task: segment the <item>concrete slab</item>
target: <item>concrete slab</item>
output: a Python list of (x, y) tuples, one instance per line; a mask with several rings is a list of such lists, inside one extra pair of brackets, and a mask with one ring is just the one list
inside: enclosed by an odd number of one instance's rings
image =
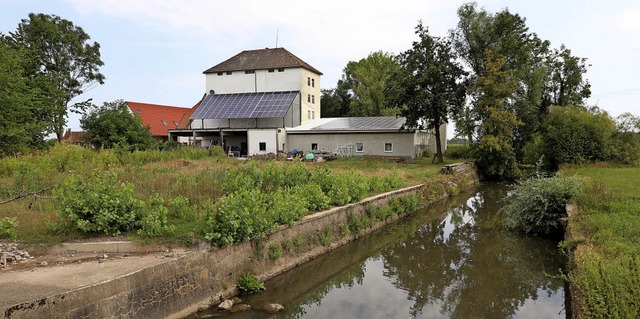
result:
[(60, 253), (68, 251), (86, 252), (105, 253), (146, 253), (167, 251), (167, 247), (159, 245), (141, 245), (131, 241), (107, 241), (103, 242), (94, 242), (72, 243), (63, 243), (50, 248), (49, 253)]
[(15, 271), (0, 271), (0, 309), (21, 303), (40, 299), (56, 295), (84, 287), (94, 285), (136, 272), (142, 269), (169, 262), (177, 258), (166, 258), (161, 254), (137, 256), (125, 257), (121, 259), (107, 259), (101, 262), (97, 260), (95, 261), (82, 263)]

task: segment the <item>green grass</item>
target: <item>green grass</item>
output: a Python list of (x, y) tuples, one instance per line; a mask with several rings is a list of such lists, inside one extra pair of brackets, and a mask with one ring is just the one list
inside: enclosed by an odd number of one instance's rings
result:
[(581, 211), (573, 218), (572, 225), (580, 236), (584, 238), (584, 243), (580, 244), (575, 256), (575, 264), (569, 278), (578, 290), (573, 303), (581, 306), (583, 317), (596, 318), (636, 318), (640, 316), (640, 167), (618, 167), (600, 164), (589, 166), (572, 166), (563, 168), (562, 173), (581, 177), (586, 180), (586, 185), (581, 195), (575, 199)]

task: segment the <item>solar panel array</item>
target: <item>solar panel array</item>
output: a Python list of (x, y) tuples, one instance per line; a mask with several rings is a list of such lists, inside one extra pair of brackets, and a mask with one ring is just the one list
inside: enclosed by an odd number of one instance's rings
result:
[(215, 94), (206, 96), (200, 105), (189, 119), (228, 119), (251, 118), (273, 118), (284, 117), (300, 91), (281, 91), (279, 92), (237, 93), (231, 94)]
[(349, 117), (347, 118), (339, 118), (312, 128), (311, 130), (399, 130), (406, 121), (405, 117)]

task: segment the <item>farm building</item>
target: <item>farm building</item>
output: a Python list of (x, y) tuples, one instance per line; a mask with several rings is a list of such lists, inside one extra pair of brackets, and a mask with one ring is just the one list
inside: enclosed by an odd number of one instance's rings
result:
[[(206, 81), (204, 98), (190, 111), (188, 121), (184, 117), (177, 128), (168, 130), (172, 138), (189, 136), (202, 147), (220, 145), (226, 150), (241, 156), (292, 151), (296, 148), (306, 152), (323, 150), (347, 156), (375, 155), (379, 156), (412, 157), (421, 156), (425, 149), (435, 150), (435, 135), (426, 130), (404, 130), (405, 119), (401, 117), (375, 117), (321, 118), (320, 91), (321, 72), (283, 48), (242, 51), (233, 57), (204, 71)], [(446, 147), (446, 126), (440, 127), (443, 147)]]

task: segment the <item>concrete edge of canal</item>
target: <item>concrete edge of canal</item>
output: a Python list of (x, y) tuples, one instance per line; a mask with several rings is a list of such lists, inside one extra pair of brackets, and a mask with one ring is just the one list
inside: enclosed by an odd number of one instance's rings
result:
[[(330, 209), (307, 216), (294, 226), (284, 226), (260, 242), (243, 243), (211, 251), (192, 251), (151, 266), (144, 266), (129, 273), (44, 297), (34, 297), (23, 302), (1, 309), (6, 319), (25, 318), (181, 318), (232, 295), (236, 294), (235, 282), (243, 273), (251, 271), (264, 281), (398, 220), (401, 216), (377, 222), (354, 235), (340, 233), (351, 218), (365, 216), (368, 206), (386, 206), (394, 199), (413, 194), (419, 194), (426, 198), (428, 205), (449, 197), (451, 193), (470, 188), (479, 182), (478, 175), (472, 163), (447, 166), (443, 171), (451, 174), (449, 178), (438, 179), (436, 183), (422, 184), (370, 197), (360, 202)], [(281, 247), (282, 253), (276, 260), (269, 258), (270, 247)]]

